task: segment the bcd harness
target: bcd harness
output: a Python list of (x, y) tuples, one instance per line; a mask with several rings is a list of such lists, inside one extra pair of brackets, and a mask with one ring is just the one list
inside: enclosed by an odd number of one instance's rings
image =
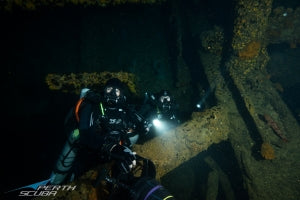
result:
[[(85, 99), (84, 97), (83, 97), (79, 99), (76, 104), (75, 108), (75, 112), (74, 112), (77, 123), (79, 123), (80, 120), (79, 113), (80, 108)], [(126, 132), (127, 137), (133, 137), (138, 134), (136, 132), (135, 134), (132, 128), (129, 128)], [(101, 101), (99, 104), (99, 109), (101, 112), (102, 117), (106, 116), (105, 115), (105, 110), (103, 105)], [(122, 145), (126, 142), (124, 140), (120, 140), (119, 143), (121, 145)], [(79, 135), (79, 131), (75, 131), (74, 133), (76, 132), (77, 134), (77, 138)]]

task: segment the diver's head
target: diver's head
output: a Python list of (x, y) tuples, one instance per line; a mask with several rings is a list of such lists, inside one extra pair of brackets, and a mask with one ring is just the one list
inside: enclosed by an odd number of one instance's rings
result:
[(111, 106), (115, 106), (124, 104), (126, 101), (125, 90), (124, 85), (120, 80), (116, 78), (112, 78), (107, 81), (104, 88), (104, 100), (107, 105)]
[(167, 111), (171, 110), (172, 99), (170, 95), (169, 91), (165, 90), (162, 90), (159, 94), (158, 101), (158, 105), (161, 111), (164, 112), (169, 112)]

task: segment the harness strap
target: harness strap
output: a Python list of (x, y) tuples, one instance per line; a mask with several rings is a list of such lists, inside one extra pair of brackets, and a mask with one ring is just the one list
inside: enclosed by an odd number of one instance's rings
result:
[(78, 123), (79, 121), (79, 113), (78, 115), (80, 106), (81, 105), (84, 99), (85, 98), (80, 98), (76, 104), (75, 111), (75, 116)]
[(103, 117), (105, 115), (103, 106), (101, 102), (100, 102), (99, 106)]

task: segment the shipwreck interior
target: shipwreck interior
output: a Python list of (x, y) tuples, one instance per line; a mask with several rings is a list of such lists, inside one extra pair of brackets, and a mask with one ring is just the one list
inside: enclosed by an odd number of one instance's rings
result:
[[(79, 97), (79, 89), (85, 86), (96, 89), (108, 77), (118, 77), (129, 84), (131, 95), (128, 99), (133, 104), (142, 103), (145, 92), (159, 92), (162, 88), (168, 89), (175, 98), (180, 108), (179, 117), (181, 121), (179, 126), (142, 144), (132, 147), (137, 153), (152, 160), (157, 167), (157, 179), (178, 200), (284, 199), (296, 200), (300, 195), (300, 171), (294, 166), (300, 166), (299, 136), (300, 132), (300, 65), (300, 4), (296, 1), (267, 0), (257, 1), (180, 0), (118, 1), (67, 1), (46, 3), (31, 1), (4, 1), (0, 3), (0, 14), (1, 66), (4, 71), (2, 89), (4, 115), (1, 151), (3, 160), (1, 195), (14, 197), (17, 193), (3, 194), (7, 191), (43, 180), (48, 178), (67, 137), (64, 122), (66, 116)], [(88, 183), (76, 194), (79, 199), (102, 198), (93, 196)], [(70, 198), (69, 194), (60, 194), (57, 199)]]

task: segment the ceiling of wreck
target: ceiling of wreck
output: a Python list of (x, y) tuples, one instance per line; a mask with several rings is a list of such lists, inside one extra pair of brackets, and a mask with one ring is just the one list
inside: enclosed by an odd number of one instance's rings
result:
[(44, 0), (40, 1), (32, 0), (4, 0), (6, 1), (1, 1), (0, 5), (0, 9), (5, 9), (3, 10), (11, 11), (15, 8), (20, 8), (26, 10), (35, 10), (44, 7), (61, 7), (69, 5), (94, 6), (98, 6), (103, 7), (120, 5), (125, 4), (153, 4), (165, 2), (167, 0), (64, 0), (58, 1), (52, 0), (48, 1)]

